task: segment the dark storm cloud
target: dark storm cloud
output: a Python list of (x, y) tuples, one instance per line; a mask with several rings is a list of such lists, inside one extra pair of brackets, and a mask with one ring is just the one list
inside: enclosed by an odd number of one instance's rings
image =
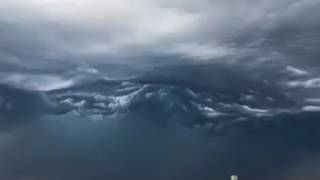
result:
[(68, 107), (59, 107), (47, 97), (45, 93), (38, 91), (28, 90), (15, 87), (11, 85), (5, 84), (0, 84), (0, 121), (1, 131), (17, 127), (16, 126), (33, 124), (41, 115), (48, 114), (57, 114), (64, 113), (68, 111)]
[[(65, 180), (110, 179), (114, 180), (145, 179), (161, 180), (165, 179), (186, 180), (227, 179), (230, 174), (239, 174), (241, 179), (275, 179), (279, 176), (286, 180), (292, 177), (304, 179), (306, 173), (317, 178), (318, 174), (312, 164), (317, 164), (317, 157), (313, 160), (308, 159), (310, 151), (314, 151), (313, 158), (318, 156), (319, 123), (317, 111), (319, 79), (307, 68), (288, 66), (286, 62), (303, 64), (318, 63), (320, 39), (319, 10), (320, 4), (319, 0), (203, 0), (199, 2), (192, 0), (102, 0), (5, 0), (0, 2), (0, 69), (1, 81), (12, 76), (13, 83), (33, 90), (27, 90), (0, 84), (0, 127), (11, 126), (10, 131), (4, 131), (0, 128), (0, 179), (25, 180)], [(130, 83), (155, 84), (187, 88), (212, 93), (215, 101), (219, 100), (216, 92), (227, 93), (228, 101), (222, 103), (236, 103), (235, 97), (243, 95), (253, 89), (262, 92), (263, 97), (285, 106), (295, 105), (290, 98), (309, 98), (301, 109), (301, 114), (286, 114), (270, 121), (260, 123), (261, 117), (254, 117), (250, 123), (231, 121), (221, 125), (223, 130), (224, 125), (230, 130), (222, 135), (216, 136), (181, 125), (166, 125), (168, 120), (163, 111), (173, 99), (164, 102), (162, 106), (142, 101), (143, 109), (134, 104), (130, 110), (136, 113), (129, 118), (117, 120), (104, 116), (102, 121), (91, 121), (88, 117), (74, 115), (65, 108), (59, 109), (47, 98), (45, 93), (33, 89), (46, 90), (52, 89), (52, 85), (60, 84), (60, 75), (64, 75), (64, 70), (51, 70), (52, 76), (47, 77), (48, 69), (76, 69), (71, 63), (81, 63), (85, 61), (92, 64), (98, 74), (103, 70), (117, 74), (124, 72), (131, 75), (146, 70), (135, 67), (148, 62), (158, 65), (164, 62), (177, 64), (156, 69)], [(244, 107), (252, 111), (264, 111), (258, 108), (264, 103), (260, 101)], [(109, 91), (104, 80), (96, 81), (102, 92)], [(124, 60), (126, 66), (108, 65), (100, 66), (102, 62), (112, 63)], [(209, 61), (217, 60), (229, 62), (241, 61), (232, 65), (226, 63), (214, 64)], [(290, 89), (286, 83), (297, 89), (297, 93), (286, 96)], [(84, 84), (84, 88), (95, 92), (96, 85)], [(198, 115), (187, 116), (201, 122)], [(186, 65), (180, 65), (184, 60), (193, 61)], [(194, 61), (207, 61), (204, 63), (195, 65)], [(75, 73), (89, 75), (79, 70), (69, 74)], [(37, 74), (31, 69), (38, 66)], [(149, 94), (142, 94), (145, 99)], [(136, 64), (134, 69), (130, 64)], [(19, 126), (25, 124), (31, 126)]]
[(111, 0), (102, 2), (85, 0), (77, 1), (71, 0), (47, 1), (33, 0), (28, 3), (14, 0), (0, 3), (0, 47), (1, 61), (13, 63), (25, 63), (35, 61), (39, 64), (57, 62), (57, 60), (77, 62), (82, 60), (101, 61), (113, 61), (117, 59), (134, 59), (138, 57), (141, 59), (152, 56), (164, 57), (177, 55), (183, 58), (198, 60), (205, 60), (231, 56), (234, 57), (243, 56), (254, 52), (261, 56), (269, 56), (273, 53), (278, 53), (286, 57), (292, 56), (299, 61), (314, 61), (319, 44), (319, 28), (318, 21), (320, 17), (318, 11), (320, 4), (317, 0), (305, 0), (267, 1), (263, 0), (255, 1), (248, 0), (228, 1), (211, 1), (207, 0), (195, 3), (193, 1), (141, 0), (134, 2), (119, 1)]
[[(41, 180), (45, 179), (52, 180), (58, 179), (65, 180), (82, 180), (93, 179), (100, 180), (108, 178), (116, 180), (139, 179), (154, 179), (158, 180), (169, 179), (186, 180), (201, 179), (205, 180), (214, 179), (228, 179), (229, 175), (235, 173), (246, 179), (274, 179), (285, 170), (289, 169), (286, 165), (291, 162), (296, 162), (295, 157), (304, 156), (306, 151), (302, 146), (294, 144), (307, 141), (308, 138), (295, 135), (291, 137), (287, 136), (288, 132), (284, 132), (274, 126), (270, 126), (266, 129), (262, 128), (258, 131), (249, 133), (245, 128), (237, 127), (224, 136), (212, 137), (197, 134), (189, 129), (181, 128), (161, 128), (148, 119), (134, 118), (116, 122), (107, 120), (93, 123), (83, 118), (68, 116), (64, 116), (64, 120), (52, 117), (45, 117), (45, 122), (27, 129), (17, 130), (13, 133), (2, 134), (1, 141), (5, 146), (1, 146), (0, 153), (6, 155), (0, 157), (0, 178), (17, 180), (24, 179)], [(300, 122), (294, 127), (298, 127), (304, 124)], [(310, 163), (303, 160), (299, 161), (309, 165)], [(298, 175), (302, 175), (300, 171), (294, 171)], [(313, 171), (313, 167), (306, 170)], [(298, 131), (292, 131), (293, 135)], [(314, 119), (315, 124), (318, 119)]]

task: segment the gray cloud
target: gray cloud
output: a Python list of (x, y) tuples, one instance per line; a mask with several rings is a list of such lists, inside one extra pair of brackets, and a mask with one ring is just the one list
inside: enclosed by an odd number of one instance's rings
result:
[(91, 60), (110, 61), (116, 59), (131, 59), (155, 56), (177, 56), (188, 59), (201, 60), (213, 59), (231, 56), (236, 57), (252, 53), (267, 57), (271, 53), (278, 53), (285, 56), (296, 55), (296, 59), (304, 58), (313, 59), (317, 54), (319, 28), (317, 24), (319, 17), (317, 9), (320, 7), (320, 3), (316, 0), (304, 0), (268, 1), (262, 0), (256, 1), (246, 0), (230, 1), (206, 0), (201, 2), (174, 0), (175, 1), (159, 0), (120, 1), (111, 0), (105, 1), (71, 0), (45, 1), (35, 0), (24, 2), (14, 0), (0, 3), (0, 47), (1, 61), (16, 63), (35, 61), (45, 63), (60, 60)]
[[(39, 90), (50, 90), (65, 77), (72, 77), (79, 74), (95, 79), (95, 73), (90, 74), (90, 68), (100, 76), (114, 74), (114, 77), (130, 77), (150, 69), (146, 64), (176, 63), (177, 64), (153, 69), (139, 79), (141, 82), (183, 86), (210, 92), (221, 92), (250, 98), (250, 90), (256, 89), (271, 102), (293, 103), (284, 99), (296, 97), (301, 105), (301, 114), (284, 116), (274, 125), (268, 121), (259, 123), (253, 119), (255, 125), (230, 121), (218, 127), (223, 131), (224, 125), (232, 129), (225, 134), (213, 136), (185, 126), (175, 125), (169, 127), (161, 107), (143, 102), (144, 107), (151, 107), (140, 114), (138, 107), (132, 106), (132, 111), (136, 112), (136, 116), (115, 121), (107, 117), (102, 121), (91, 121), (86, 117), (76, 116), (71, 113), (64, 114), (71, 107), (57, 107), (43, 92), (21, 89), (1, 83), (0, 90), (0, 179), (69, 179), (164, 179), (225, 179), (232, 173), (238, 173), (242, 179), (274, 179), (279, 176), (283, 179), (290, 179), (298, 177), (317, 176), (313, 160), (308, 159), (310, 151), (316, 151), (313, 157), (318, 157), (319, 121), (318, 114), (310, 111), (318, 111), (319, 66), (303, 67), (296, 65), (318, 64), (320, 37), (319, 12), (320, 4), (319, 0), (206, 0), (199, 1), (189, 0), (103, 0), (1, 0), (0, 5), (0, 68), (1, 82)], [(260, 100), (257, 105), (253, 103), (241, 106), (243, 111), (267, 114)], [(232, 66), (209, 61), (239, 61)], [(101, 84), (103, 93), (109, 91), (105, 83), (114, 83), (102, 80)], [(85, 89), (98, 88), (94, 84), (84, 83)], [(81, 63), (83, 70), (72, 63)], [(178, 64), (185, 61), (192, 62), (186, 65)], [(196, 66), (194, 61), (204, 63)], [(292, 87), (296, 93), (289, 94)], [(216, 87), (220, 87), (219, 91), (214, 91)], [(299, 171), (301, 165), (306, 167)], [(290, 173), (280, 174), (284, 171)]]

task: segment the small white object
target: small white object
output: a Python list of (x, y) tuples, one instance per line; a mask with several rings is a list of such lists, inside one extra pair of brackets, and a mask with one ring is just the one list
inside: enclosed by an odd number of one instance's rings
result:
[(231, 175), (231, 180), (238, 180), (238, 176), (236, 175)]

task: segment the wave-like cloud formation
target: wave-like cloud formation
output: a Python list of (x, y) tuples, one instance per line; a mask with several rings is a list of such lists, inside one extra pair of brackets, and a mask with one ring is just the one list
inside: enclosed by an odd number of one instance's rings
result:
[(320, 100), (319, 47), (320, 38), (319, 12), (320, 0), (203, 0), (198, 2), (190, 0), (50, 0), (5, 0), (0, 3), (0, 179), (32, 179), (36, 180), (105, 179), (121, 180), (125, 179), (181, 179), (185, 180), (204, 179), (227, 179), (232, 174), (238, 174), (241, 179), (319, 179), (318, 169)]
[[(29, 114), (58, 113), (71, 113), (75, 115), (91, 117), (96, 120), (101, 120), (111, 118), (121, 119), (135, 116), (154, 119), (161, 117), (167, 121), (174, 119), (182, 120), (189, 127), (200, 126), (214, 126), (213, 129), (222, 128), (223, 124), (233, 124), (246, 122), (254, 120), (265, 121), (279, 121), (279, 119), (305, 113), (319, 111), (319, 99), (318, 86), (306, 86), (307, 82), (317, 79), (316, 74), (290, 66), (279, 65), (270, 67), (266, 64), (262, 66), (250, 66), (240, 63), (236, 64), (214, 63), (195, 64), (191, 63), (182, 65), (172, 65), (159, 67), (137, 76), (124, 79), (108, 78), (97, 69), (80, 67), (59, 74), (25, 74), (3, 73), (0, 81), (3, 85), (0, 96), (3, 102), (3, 112), (18, 111), (28, 114), (28, 108), (22, 109), (25, 104), (33, 104)], [(275, 74), (270, 74), (271, 70)], [(8, 109), (8, 105), (13, 108)], [(29, 98), (26, 102), (25, 98)]]

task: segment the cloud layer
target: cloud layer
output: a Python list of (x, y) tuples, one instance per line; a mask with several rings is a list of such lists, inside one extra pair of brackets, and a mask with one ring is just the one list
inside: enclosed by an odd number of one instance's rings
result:
[(265, 57), (272, 53), (295, 55), (296, 58), (307, 54), (311, 60), (319, 45), (318, 9), (320, 5), (318, 0), (286, 0), (281, 2), (273, 0), (260, 0), (256, 1), (248, 0), (227, 1), (213, 0), (205, 0), (198, 2), (187, 0), (148, 0), (126, 1), (106, 0), (108, 1), (90, 0), (31, 0), (27, 2), (16, 0), (0, 2), (0, 53), (1, 61), (16, 63), (35, 61), (45, 63), (60, 60), (78, 61), (85, 60), (111, 61), (117, 59), (127, 59), (144, 58), (152, 56), (175, 56), (188, 59), (201, 60), (216, 59), (230, 56), (239, 57), (252, 53), (265, 53)]

